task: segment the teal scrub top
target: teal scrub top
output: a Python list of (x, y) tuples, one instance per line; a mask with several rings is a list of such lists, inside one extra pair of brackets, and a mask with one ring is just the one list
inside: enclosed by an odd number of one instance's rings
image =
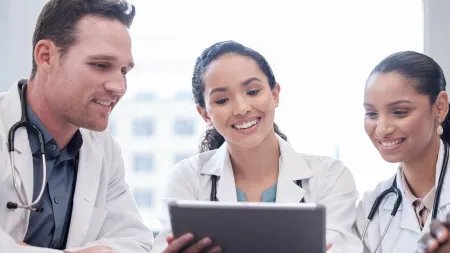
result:
[[(275, 185), (263, 192), (261, 202), (276, 202), (276, 198), (277, 184), (275, 184)], [(237, 198), (238, 202), (247, 202), (246, 196), (244, 192), (241, 190), (237, 188), (236, 187)]]

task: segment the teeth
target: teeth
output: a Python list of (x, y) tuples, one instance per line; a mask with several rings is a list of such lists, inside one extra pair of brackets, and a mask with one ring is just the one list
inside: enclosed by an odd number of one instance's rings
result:
[(258, 121), (256, 118), (255, 120), (248, 122), (238, 125), (234, 125), (235, 128), (240, 129), (245, 129), (249, 128), (258, 123)]
[(93, 99), (93, 103), (94, 101), (95, 103), (100, 104), (106, 106), (110, 106), (111, 104), (111, 102), (102, 101), (97, 99)]
[(402, 140), (403, 139), (400, 139), (394, 142), (381, 142), (382, 146), (389, 147), (399, 144)]

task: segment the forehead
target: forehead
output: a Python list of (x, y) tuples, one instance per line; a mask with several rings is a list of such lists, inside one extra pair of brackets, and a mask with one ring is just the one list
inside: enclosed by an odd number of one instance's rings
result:
[(392, 72), (388, 73), (376, 73), (371, 76), (368, 80), (365, 89), (364, 98), (365, 102), (373, 104), (387, 103), (392, 102), (398, 100), (415, 100), (420, 99), (420, 100), (428, 98), (425, 95), (418, 93), (415, 87), (415, 81), (404, 77), (400, 74), (396, 72)]
[(205, 85), (205, 89), (208, 87), (224, 87), (232, 85), (237, 85), (251, 77), (256, 77), (261, 80), (267, 81), (267, 78), (260, 68), (256, 61), (249, 57), (231, 53), (223, 55), (212, 61), (205, 71), (203, 75), (203, 81)]
[(99, 16), (88, 15), (82, 18), (78, 21), (76, 26), (77, 34), (76, 33), (77, 41), (76, 43), (72, 48), (80, 53), (89, 55), (92, 54), (99, 54), (112, 55), (122, 59), (125, 61), (130, 61), (132, 57), (131, 54), (131, 39), (127, 27), (119, 21), (117, 20)]

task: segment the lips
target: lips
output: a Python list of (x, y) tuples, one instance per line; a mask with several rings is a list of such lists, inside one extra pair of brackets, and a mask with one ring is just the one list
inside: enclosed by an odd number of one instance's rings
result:
[(247, 129), (255, 125), (259, 122), (259, 119), (255, 119), (250, 121), (249, 121), (239, 124), (234, 124), (231, 126), (237, 129)]
[(397, 138), (399, 139), (391, 140), (386, 140), (380, 141), (379, 139), (380, 144), (384, 147), (392, 147), (397, 145), (401, 143), (406, 139), (404, 138)]
[(108, 101), (97, 99), (92, 99), (93, 102), (104, 106), (109, 106), (114, 102)]

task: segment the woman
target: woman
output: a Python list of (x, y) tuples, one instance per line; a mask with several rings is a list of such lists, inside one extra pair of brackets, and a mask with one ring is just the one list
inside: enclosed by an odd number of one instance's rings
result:
[(364, 96), (364, 107), (366, 112), (364, 121), (365, 131), (384, 160), (391, 163), (400, 163), (395, 176), (385, 181), (379, 183), (375, 189), (364, 194), (362, 201), (358, 205), (357, 223), (359, 234), (362, 236), (367, 218), (376, 198), (383, 192), (395, 184), (402, 196), (402, 202), (392, 220), (379, 248), (377, 246), (389, 221), (396, 199), (396, 194), (389, 194), (381, 202), (374, 217), (370, 223), (363, 239), (366, 252), (416, 252), (417, 244), (422, 235), (429, 231), (429, 225), (433, 216), (434, 204), (439, 178), (443, 180), (437, 211), (437, 218), (443, 218), (450, 210), (450, 177), (440, 176), (447, 169), (445, 155), (448, 150), (447, 144), (450, 138), (450, 131), (447, 125), (447, 116), (449, 108), (445, 77), (441, 68), (434, 60), (427, 56), (419, 53), (408, 51), (393, 54), (381, 61), (370, 74), (366, 84)]
[[(307, 202), (321, 203), (327, 207), (327, 242), (332, 243), (332, 247), (343, 252), (362, 252), (362, 245), (352, 227), (356, 216), (356, 202), (358, 195), (352, 174), (340, 161), (325, 157), (311, 156), (297, 153), (286, 141), (286, 136), (280, 132), (274, 122), (275, 110), (279, 103), (280, 86), (276, 81), (268, 62), (258, 52), (232, 41), (218, 42), (206, 49), (197, 60), (192, 80), (192, 88), (198, 112), (210, 128), (201, 144), (200, 153), (175, 165), (169, 172), (168, 180), (163, 195), (163, 199), (206, 200), (215, 200), (226, 202), (248, 201), (253, 202), (277, 202), (300, 203), (303, 198)], [(164, 210), (161, 220), (163, 228), (155, 240), (153, 252), (159, 252), (167, 246), (166, 238), (171, 231), (167, 210)], [(167, 241), (171, 243), (165, 252), (178, 252), (179, 247), (191, 239), (193, 235), (187, 235), (174, 241), (170, 236)], [(213, 178), (218, 179), (216, 196), (211, 196)], [(197, 252), (204, 245), (197, 243), (196, 248), (186, 252)], [(207, 237), (205, 243), (212, 242)], [(295, 182), (301, 180), (301, 185)]]

